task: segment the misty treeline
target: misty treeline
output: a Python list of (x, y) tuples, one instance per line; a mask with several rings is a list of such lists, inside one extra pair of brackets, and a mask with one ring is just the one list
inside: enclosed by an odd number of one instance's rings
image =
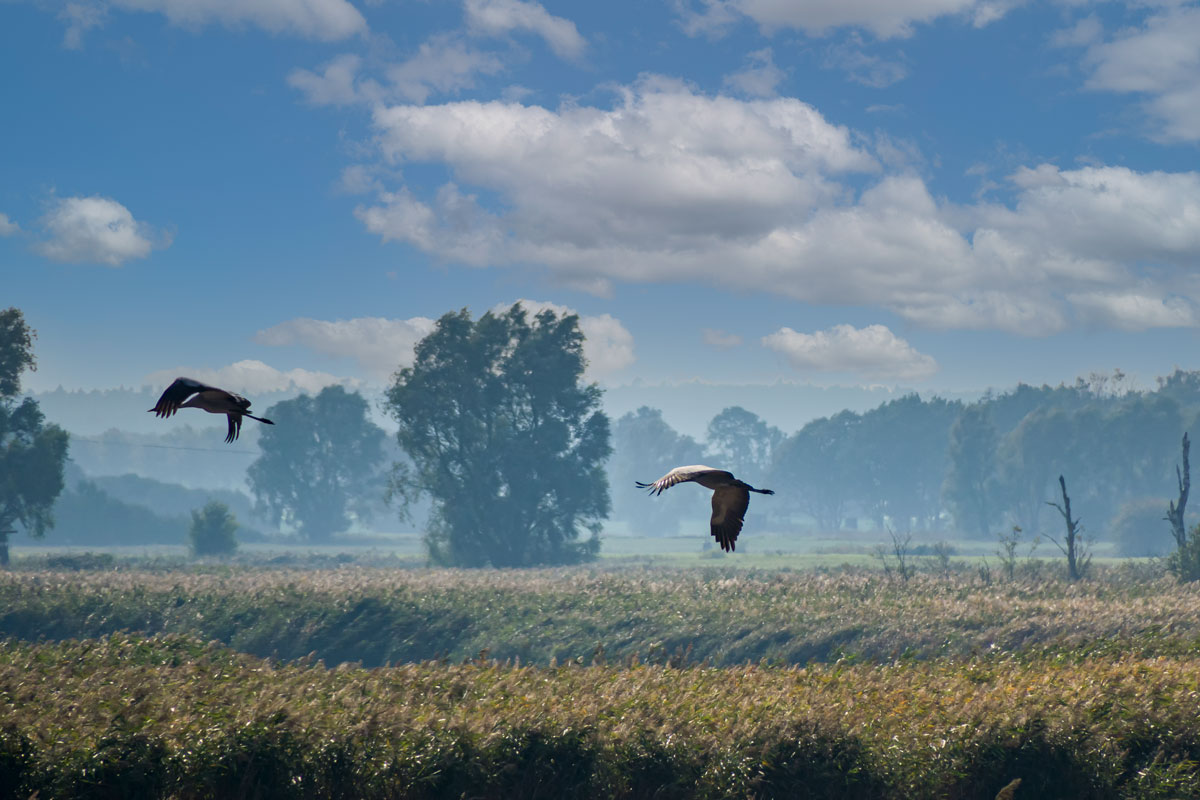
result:
[[(1200, 372), (1174, 371), (1151, 390), (1133, 391), (1122, 373), (1089, 376), (1069, 385), (1035, 387), (1023, 384), (1005, 393), (990, 392), (974, 404), (909, 394), (862, 413), (847, 411), (813, 421), (787, 436), (741, 408), (727, 409), (713, 419), (705, 443), (674, 431), (655, 409), (643, 408), (619, 418), (614, 425), (613, 481), (620, 486), (674, 464), (718, 461), (753, 483), (773, 487), (778, 493), (760, 512), (773, 530), (872, 528), (902, 531), (937, 531), (990, 539), (1016, 525), (1030, 538), (1041, 532), (1058, 537), (1062, 522), (1049, 502), (1059, 499), (1059, 476), (1066, 476), (1075, 510), (1092, 538), (1115, 540), (1120, 553), (1135, 555), (1165, 554), (1174, 544), (1165, 518), (1169, 500), (1175, 496), (1181, 438), (1200, 418)], [(613, 515), (640, 534), (672, 533), (688, 498), (676, 498), (648, 507), (637, 497), (618, 492)]]
[[(842, 411), (787, 434), (742, 407), (728, 407), (713, 417), (702, 441), (675, 431), (656, 408), (642, 407), (611, 422), (600, 409), (601, 389), (583, 379), (583, 339), (576, 316), (526, 312), (521, 306), (472, 318), (466, 310), (446, 314), (416, 347), (414, 363), (397, 371), (378, 409), (394, 419), (400, 430), (390, 436), (372, 421), (367, 399), (340, 386), (274, 403), (264, 411), (279, 424), (258, 430), (249, 452), (228, 454), (229, 491), (192, 491), (174, 484), (166, 462), (186, 471), (191, 447), (212, 450), (211, 432), (178, 428), (173, 446), (137, 442), (155, 463), (155, 480), (132, 475), (100, 478), (70, 471), (53, 512), (64, 544), (183, 542), (189, 513), (215, 498), (244, 525), (258, 525), (317, 543), (351, 530), (367, 531), (399, 513), (424, 534), (436, 563), (505, 566), (574, 562), (595, 556), (600, 527), (607, 518), (636, 536), (705, 532), (706, 503), (684, 489), (650, 500), (632, 486), (682, 464), (709, 463), (778, 492), (752, 511), (754, 530), (835, 532), (852, 529), (937, 532), (990, 539), (1017, 526), (1029, 536), (1057, 533), (1058, 478), (1065, 475), (1076, 514), (1092, 539), (1112, 539), (1128, 556), (1165, 553), (1173, 542), (1163, 516), (1175, 491), (1180, 439), (1200, 418), (1200, 372), (1175, 371), (1151, 389), (1134, 390), (1119, 371), (1053, 387), (1024, 385), (968, 403), (909, 394), (864, 412)], [(115, 431), (91, 439), (92, 451), (136, 443)], [(232, 490), (244, 479), (253, 496)]]

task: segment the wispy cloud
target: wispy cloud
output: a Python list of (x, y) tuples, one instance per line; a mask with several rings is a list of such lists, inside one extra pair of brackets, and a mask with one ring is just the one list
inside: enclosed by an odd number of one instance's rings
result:
[(466, 25), (472, 33), (491, 36), (502, 36), (515, 31), (528, 31), (540, 36), (560, 58), (577, 59), (582, 56), (587, 46), (586, 40), (580, 35), (574, 23), (565, 18), (552, 15), (539, 3), (520, 0), (465, 0)]
[(778, 86), (786, 76), (785, 71), (775, 65), (771, 48), (765, 48), (748, 53), (745, 66), (740, 70), (724, 78), (724, 85), (752, 97), (770, 97), (776, 95)]
[(16, 222), (11, 220), (6, 214), (0, 213), (0, 237), (5, 237), (14, 235), (20, 232), (20, 227)]
[(910, 72), (901, 59), (889, 59), (867, 51), (867, 46), (857, 34), (850, 36), (846, 41), (828, 46), (825, 51), (823, 64), (825, 68), (838, 70), (844, 72), (849, 80), (873, 88), (886, 88), (906, 78)]
[(702, 329), (702, 337), (705, 344), (720, 349), (730, 349), (741, 345), (743, 341), (742, 337), (736, 334), (728, 333), (722, 330), (709, 328)]
[(299, 317), (257, 332), (255, 339), (257, 343), (272, 346), (298, 346), (324, 355), (353, 359), (373, 380), (387, 379), (396, 369), (413, 364), (413, 350), (418, 341), (434, 329), (434, 320), (424, 317), (397, 319), (374, 317), (364, 317), (351, 319), (331, 321)]
[(1151, 133), (1156, 138), (1171, 141), (1200, 141), (1200, 5), (1169, 5), (1147, 17), (1140, 28), (1123, 30), (1110, 40), (1093, 44), (1086, 51), (1083, 64), (1092, 71), (1085, 85), (1089, 89), (1147, 95), (1144, 110), (1154, 123)]
[(154, 372), (144, 378), (146, 383), (156, 386), (166, 386), (179, 376), (186, 376), (231, 391), (250, 395), (274, 392), (297, 391), (308, 393), (318, 392), (326, 386), (338, 384), (348, 386), (356, 385), (355, 381), (337, 377), (327, 373), (302, 369), (279, 370), (259, 360), (242, 360), (226, 366), (217, 368), (193, 367), (183, 366)]
[(674, 6), (688, 35), (720, 33), (732, 26), (739, 18), (748, 18), (764, 29), (790, 28), (801, 30), (812, 36), (821, 36), (839, 28), (856, 28), (864, 30), (881, 39), (911, 36), (915, 25), (954, 15), (979, 28), (999, 19), (1023, 0), (808, 0), (801, 2), (786, 0), (675, 0)]
[(162, 13), (172, 24), (183, 27), (199, 27), (214, 23), (235, 28), (249, 24), (273, 33), (288, 34), (315, 40), (334, 41), (365, 33), (368, 25), (361, 13), (348, 0), (301, 0), (294, 2), (283, 0), (173, 0), (109, 0), (109, 5), (123, 10)]
[(83, 38), (86, 32), (103, 24), (107, 15), (107, 7), (103, 2), (67, 2), (58, 13), (58, 19), (66, 24), (63, 41), (63, 48), (77, 50), (83, 48)]
[(497, 55), (481, 50), (461, 37), (453, 34), (433, 36), (421, 44), (411, 56), (400, 61), (377, 65), (373, 73), (366, 69), (362, 57), (356, 54), (343, 54), (329, 61), (317, 71), (296, 68), (288, 76), (287, 83), (304, 94), (306, 101), (314, 105), (329, 106), (371, 105), (390, 102), (407, 102), (424, 103), (433, 95), (452, 94), (475, 87), (477, 76), (499, 74), (504, 68), (504, 63)]

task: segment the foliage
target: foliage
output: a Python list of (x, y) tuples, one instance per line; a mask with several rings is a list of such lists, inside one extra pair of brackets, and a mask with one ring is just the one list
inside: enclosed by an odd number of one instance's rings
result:
[(11, 399), (20, 393), (20, 376), (27, 369), (36, 371), (36, 362), (33, 352), (33, 341), (37, 334), (26, 324), (22, 311), (13, 306), (0, 312), (0, 399)]
[(706, 441), (708, 452), (718, 463), (711, 465), (728, 470), (752, 484), (766, 474), (772, 463), (775, 451), (785, 437), (778, 428), (768, 425), (757, 415), (739, 406), (734, 406), (725, 409), (712, 418), (707, 428)]
[(51, 511), (54, 501), (63, 488), (63, 469), (68, 449), (68, 434), (54, 424), (46, 424), (36, 401), (28, 397), (18, 403), (15, 397), (20, 390), (20, 374), (26, 368), (34, 368), (35, 364), (31, 348), (35, 333), (25, 324), (23, 314), (16, 307), (0, 312), (0, 565), (8, 565), (8, 538), (18, 524), (33, 537), (41, 537), (55, 523)]
[(708, 532), (708, 504), (685, 491), (668, 492), (649, 503), (644, 492), (634, 491), (634, 483), (653, 481), (676, 466), (701, 463), (704, 457), (702, 448), (692, 437), (678, 433), (663, 418), (661, 411), (643, 406), (620, 417), (613, 426), (613, 456), (609, 469), (612, 483), (616, 488), (613, 504), (615, 517), (626, 522), (631, 533), (641, 536), (663, 536), (677, 533), (683, 520), (694, 520), (701, 531)]
[[(443, 315), (432, 332), (416, 345), (414, 364), (399, 371), (387, 394), (386, 407), (399, 424), (398, 441), (412, 461), (411, 468), (398, 467), (392, 484), (400, 496), (427, 494), (435, 500), (427, 542), (432, 559), (438, 564), (505, 567), (573, 563), (595, 557), (599, 547), (598, 526), (609, 511), (609, 496), (603, 465), (610, 453), (608, 418), (599, 410), (601, 389), (581, 383), (585, 362), (577, 316), (543, 311), (531, 319), (519, 304), (502, 313), (489, 312), (474, 321), (467, 310)], [(581, 529), (593, 534), (579, 542)]]
[(213, 499), (201, 509), (191, 511), (192, 523), (188, 533), (192, 554), (198, 557), (231, 555), (237, 548), (236, 533), (238, 529), (237, 521), (226, 505)]
[(987, 405), (975, 404), (964, 408), (950, 430), (948, 450), (950, 469), (943, 483), (943, 497), (960, 530), (972, 532), (979, 536), (985, 536), (991, 527), (994, 513), (992, 497), (998, 439)]
[(791, 491), (780, 495), (781, 505), (791, 505), (813, 517), (820, 529), (835, 530), (841, 527), (851, 508), (855, 497), (862, 497), (862, 445), (858, 433), (862, 417), (850, 411), (844, 411), (829, 418), (822, 418), (809, 423), (800, 431), (785, 440), (778, 449), (771, 479), (774, 485), (791, 487)]
[(0, 777), (13, 797), (253, 797), (402, 798), (477, 797), (677, 798), (772, 797), (987, 798), (1018, 778), (1029, 797), (1116, 798), (1182, 797), (1200, 794), (1200, 731), (1193, 704), (1200, 661), (1192, 654), (1159, 659), (1120, 655), (1069, 660), (997, 656), (876, 664), (839, 663), (798, 668), (575, 664), (539, 669), (482, 658), (466, 663), (427, 662), (373, 670), (259, 660), (185, 637), (141, 638), (124, 636), (59, 644), (0, 643)]
[(1188, 531), (1185, 539), (1170, 555), (1167, 560), (1167, 569), (1181, 581), (1191, 583), (1200, 581), (1200, 525), (1196, 525)]
[(368, 419), (368, 405), (361, 396), (336, 385), (324, 388), (316, 397), (305, 395), (277, 403), (266, 412), (276, 424), (263, 430), (258, 441), (262, 455), (247, 469), (247, 479), (260, 510), (274, 522), (294, 526), (306, 538), (320, 542), (349, 528), (351, 514), (363, 518), (373, 496), (383, 492), (381, 469), (385, 433)]
[(861, 496), (859, 503), (879, 530), (889, 525), (909, 530), (913, 526), (923, 529), (935, 528), (942, 508), (941, 489), (949, 464), (947, 441), (962, 405), (936, 397), (926, 400), (914, 393), (883, 404), (861, 415), (861, 422), (854, 434), (861, 450), (870, 454), (859, 464), (863, 474), (859, 481)]

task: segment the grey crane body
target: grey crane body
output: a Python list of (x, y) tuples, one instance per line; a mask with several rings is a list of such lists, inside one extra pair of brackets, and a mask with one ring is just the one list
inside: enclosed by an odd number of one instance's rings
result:
[(735, 550), (736, 539), (743, 526), (745, 513), (748, 509), (750, 492), (773, 495), (773, 490), (756, 488), (734, 477), (732, 473), (702, 465), (689, 465), (675, 468), (659, 479), (651, 483), (636, 482), (636, 487), (648, 489), (651, 494), (657, 495), (677, 484), (685, 482), (694, 482), (713, 491), (710, 525), (711, 534), (726, 552)]
[(243, 396), (184, 377), (178, 377), (162, 394), (154, 407), (148, 411), (161, 418), (169, 417), (182, 408), (197, 408), (210, 413), (227, 415), (228, 421), (228, 432), (225, 442), (230, 443), (238, 438), (243, 418), (248, 417), (266, 424), (274, 424), (271, 420), (249, 414), (250, 401)]

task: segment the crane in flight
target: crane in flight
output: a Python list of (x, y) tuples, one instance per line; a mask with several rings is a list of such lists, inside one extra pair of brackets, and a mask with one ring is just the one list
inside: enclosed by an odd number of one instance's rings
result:
[(650, 494), (657, 495), (677, 484), (685, 482), (695, 482), (713, 491), (712, 500), (711, 533), (724, 551), (734, 551), (737, 537), (742, 529), (745, 515), (749, 505), (749, 493), (754, 492), (773, 496), (774, 490), (755, 488), (744, 482), (735, 478), (732, 473), (702, 465), (676, 467), (659, 479), (651, 483), (634, 482), (638, 488), (648, 489)]
[(248, 417), (266, 424), (274, 424), (271, 420), (255, 416), (248, 412), (251, 402), (244, 397), (185, 377), (178, 377), (162, 394), (153, 408), (148, 410), (161, 418), (169, 417), (182, 408), (198, 408), (210, 413), (228, 415), (228, 432), (225, 442), (230, 443), (237, 439), (240, 432), (243, 417)]

